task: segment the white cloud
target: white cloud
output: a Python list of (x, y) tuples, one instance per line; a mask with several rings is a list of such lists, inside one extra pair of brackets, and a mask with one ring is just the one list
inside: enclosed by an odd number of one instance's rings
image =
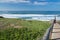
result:
[(0, 3), (9, 2), (13, 2), (17, 3), (20, 2), (29, 3), (31, 1), (25, 0), (0, 0)]
[(49, 3), (47, 2), (39, 2), (35, 1), (34, 4), (37, 5), (45, 5)]

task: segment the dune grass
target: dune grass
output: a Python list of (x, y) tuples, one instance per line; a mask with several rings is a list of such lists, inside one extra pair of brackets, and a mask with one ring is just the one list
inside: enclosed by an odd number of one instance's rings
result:
[(42, 21), (30, 20), (16, 19), (10, 19), (4, 18), (0, 18), (0, 40), (37, 40), (42, 38), (47, 28), (49, 28), (50, 24), (50, 23), (46, 21)]

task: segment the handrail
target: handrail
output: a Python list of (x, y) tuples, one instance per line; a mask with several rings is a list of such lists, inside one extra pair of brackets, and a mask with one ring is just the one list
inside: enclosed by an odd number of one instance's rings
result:
[(51, 28), (48, 28), (45, 34), (41, 40), (49, 40), (50, 32), (51, 34), (54, 24), (53, 22), (51, 26), (49, 27)]
[(55, 19), (54, 19), (52, 24), (51, 24), (50, 28), (48, 28), (45, 34), (42, 39), (43, 40), (50, 40), (49, 37), (50, 39), (50, 34), (52, 31), (54, 24), (55, 22), (56, 24), (56, 17), (55, 15)]

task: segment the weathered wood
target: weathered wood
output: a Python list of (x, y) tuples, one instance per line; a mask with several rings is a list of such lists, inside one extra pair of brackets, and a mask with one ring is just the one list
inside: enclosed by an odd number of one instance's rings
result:
[(60, 25), (57, 23), (55, 23), (51, 34), (52, 34), (51, 39), (55, 39), (55, 40), (59, 39), (60, 40)]

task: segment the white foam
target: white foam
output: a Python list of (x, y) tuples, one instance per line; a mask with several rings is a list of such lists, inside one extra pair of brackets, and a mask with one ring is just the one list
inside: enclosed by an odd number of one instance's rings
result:
[[(27, 17), (32, 17), (32, 19), (26, 19), (29, 20), (37, 20), (48, 21), (55, 18), (53, 17), (58, 15), (49, 15), (37, 14), (1, 14), (0, 16), (2, 16), (6, 18), (16, 18)], [(56, 18), (59, 19), (60, 19), (60, 18)]]

